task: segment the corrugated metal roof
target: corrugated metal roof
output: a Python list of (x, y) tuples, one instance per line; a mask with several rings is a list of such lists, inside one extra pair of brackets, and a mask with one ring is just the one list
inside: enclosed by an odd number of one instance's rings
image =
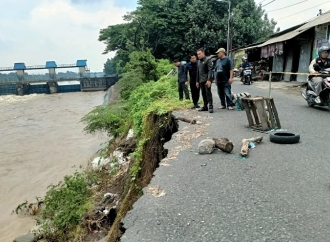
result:
[(261, 44), (256, 47), (261, 47), (276, 43), (281, 42), (288, 40), (289, 40), (308, 30), (310, 30), (309, 29), (322, 24), (330, 22), (330, 11), (329, 11), (325, 13), (307, 23), (303, 25), (297, 29), (288, 33), (272, 38), (262, 44)]
[(257, 46), (260, 47), (261, 47), (276, 43), (285, 41), (293, 38), (304, 32), (305, 31), (300, 32), (294, 31), (287, 33), (283, 35), (272, 38), (260, 45)]

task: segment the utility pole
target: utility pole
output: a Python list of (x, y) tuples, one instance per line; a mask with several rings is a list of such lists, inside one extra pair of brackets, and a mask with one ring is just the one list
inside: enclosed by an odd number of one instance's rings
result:
[(229, 54), (230, 42), (230, 26), (231, 10), (231, 4), (230, 0), (216, 0), (219, 2), (224, 2), (228, 3), (228, 24), (227, 29), (228, 27), (227, 38), (227, 54)]
[(233, 59), (232, 53), (233, 45), (233, 38), (234, 34), (233, 29), (233, 17), (231, 14), (230, 19), (230, 32), (229, 36), (230, 36), (229, 40), (230, 40), (229, 44), (228, 55), (229, 58)]

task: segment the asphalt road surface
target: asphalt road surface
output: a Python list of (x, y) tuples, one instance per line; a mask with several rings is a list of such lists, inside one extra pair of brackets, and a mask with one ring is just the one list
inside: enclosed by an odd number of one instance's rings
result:
[[(203, 112), (202, 116), (208, 116), (207, 134), (192, 140), (192, 151), (181, 151), (175, 159), (169, 161), (170, 166), (159, 166), (150, 185), (158, 186), (166, 192), (165, 196), (155, 197), (144, 191), (145, 195), (140, 198), (123, 221), (126, 231), (121, 240), (125, 242), (150, 241), (154, 242), (175, 241), (181, 242), (220, 241), (287, 241), (326, 242), (330, 240), (330, 112), (325, 108), (310, 108), (299, 94), (300, 89), (286, 90), (276, 89), (272, 92), (283, 128), (291, 132), (298, 132), (301, 136), (300, 144), (282, 145), (271, 143), (268, 135), (252, 131), (244, 127), (248, 122), (244, 111), (217, 110), (212, 114)], [(210, 155), (196, 155), (198, 144), (205, 137), (226, 137), (232, 140), (235, 145), (234, 152), (230, 155), (217, 151)], [(248, 87), (236, 81), (233, 85), (233, 92), (238, 93), (246, 91), (253, 95), (268, 96), (268, 82), (258, 82)], [(260, 135), (264, 137), (263, 142), (250, 151), (249, 155), (245, 160), (239, 157), (241, 139)], [(213, 91), (215, 108), (220, 106), (215, 87)], [(180, 123), (181, 129), (192, 130), (188, 124)], [(175, 142), (169, 141), (169, 148), (175, 148)]]

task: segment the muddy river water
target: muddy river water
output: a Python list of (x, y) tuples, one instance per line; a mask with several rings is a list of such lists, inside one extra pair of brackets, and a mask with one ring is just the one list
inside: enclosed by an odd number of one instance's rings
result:
[(79, 165), (85, 166), (93, 155), (101, 148), (100, 144), (107, 140), (104, 135), (88, 135), (83, 132), (84, 124), (80, 122), (81, 118), (95, 107), (103, 103), (104, 92), (79, 92), (75, 93), (68, 93), (48, 95), (44, 94), (34, 94), (26, 96), (0, 96), (0, 242), (11, 242), (16, 237), (26, 233), (33, 227), (34, 222), (31, 218), (19, 216), (11, 213), (17, 205), (25, 201), (35, 201), (35, 197), (43, 197), (49, 184), (57, 184), (65, 175), (72, 174), (79, 169)]

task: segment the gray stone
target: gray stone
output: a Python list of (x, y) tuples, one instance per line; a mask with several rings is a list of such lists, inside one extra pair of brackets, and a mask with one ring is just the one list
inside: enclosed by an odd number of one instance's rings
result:
[(12, 242), (33, 242), (35, 238), (35, 235), (33, 233), (29, 233), (29, 234), (24, 235), (17, 238)]
[(210, 154), (214, 151), (215, 145), (215, 144), (214, 140), (210, 139), (206, 139), (204, 140), (203, 140), (199, 143), (198, 148), (199, 154)]

